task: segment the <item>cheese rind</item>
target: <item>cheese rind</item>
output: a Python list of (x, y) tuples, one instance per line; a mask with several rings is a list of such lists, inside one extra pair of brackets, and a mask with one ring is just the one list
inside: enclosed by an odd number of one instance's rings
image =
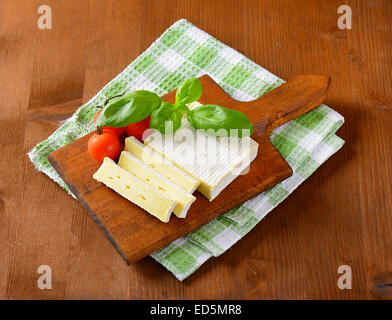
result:
[[(155, 132), (145, 139), (144, 143), (169, 160), (176, 166), (201, 182), (197, 189), (211, 201), (247, 167), (248, 167), (257, 155), (258, 147), (258, 143), (249, 137), (244, 138), (232, 137), (219, 137), (208, 135), (201, 130), (197, 130), (184, 118), (180, 129), (174, 134), (163, 135), (159, 132)], [(190, 110), (196, 107), (200, 104), (196, 102), (189, 105)]]
[(177, 217), (184, 218), (191, 205), (196, 199), (193, 195), (185, 191), (156, 171), (151, 167), (140, 160), (127, 151), (120, 152), (121, 153), (118, 165), (132, 174), (142, 181), (163, 193), (168, 197), (177, 201), (177, 203), (173, 210)]
[[(238, 166), (234, 167), (232, 171), (223, 176), (219, 183), (213, 187), (208, 186), (204, 189), (202, 193), (211, 201), (217, 197), (228, 185), (236, 179), (239, 175), (240, 174), (248, 169), (251, 162), (256, 158), (258, 149), (256, 148), (252, 150), (251, 149), (250, 157), (244, 161), (241, 162)], [(237, 174), (233, 173), (233, 171), (239, 172)]]
[(136, 177), (124, 169), (117, 165), (114, 161), (109, 158), (105, 158), (99, 169), (94, 173), (93, 178), (103, 183), (108, 187), (112, 189), (128, 200), (142, 208), (152, 215), (164, 222), (168, 222), (172, 211), (177, 204), (177, 201), (172, 199), (161, 192), (153, 188)]
[(125, 139), (125, 148), (124, 150), (129, 152), (136, 157), (152, 167), (159, 173), (163, 175), (167, 178), (173, 182), (185, 191), (192, 194), (196, 190), (200, 183), (199, 181), (174, 165), (170, 161), (166, 159), (156, 152), (151, 148), (149, 146), (145, 145), (135, 138), (131, 136)]

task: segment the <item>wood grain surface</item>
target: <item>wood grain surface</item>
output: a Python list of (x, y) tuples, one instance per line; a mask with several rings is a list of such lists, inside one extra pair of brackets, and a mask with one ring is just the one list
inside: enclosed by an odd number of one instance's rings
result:
[[(205, 1), (177, 0), (163, 1), (47, 0), (53, 11), (53, 30), (37, 29), (37, 8), (43, 2), (35, 0), (2, 0), (0, 7), (0, 297), (10, 299), (160, 299), (236, 298), (273, 299), (392, 299), (391, 273), (392, 269), (392, 104), (390, 71), (392, 67), (392, 3), (387, 0), (358, 1), (314, 0), (303, 2), (288, 0)], [(247, 235), (230, 250), (218, 258), (211, 259), (194, 274), (182, 283), (149, 257), (134, 265), (127, 266), (81, 205), (45, 176), (34, 169), (26, 154), (34, 145), (49, 135), (79, 106), (90, 99), (96, 92), (142, 52), (171, 24), (182, 17), (188, 20), (284, 79), (306, 73), (330, 75), (332, 82), (326, 103), (345, 116), (347, 122), (338, 132), (347, 144)], [(37, 268), (43, 264), (51, 266), (53, 275), (53, 290), (40, 290), (37, 286)], [(339, 30), (337, 8), (343, 4), (351, 5), (353, 20), (352, 30)], [(337, 285), (339, 265), (350, 265), (353, 273), (352, 290), (340, 290)]]
[[(222, 214), (231, 210), (292, 175), (292, 169), (270, 142), (269, 137), (273, 129), (306, 113), (323, 103), (326, 97), (329, 85), (329, 78), (325, 76), (309, 75), (301, 75), (289, 80), (284, 84), (253, 101), (241, 102), (233, 99), (207, 74), (199, 78), (204, 93), (198, 101), (202, 104), (218, 104), (245, 113), (252, 122), (255, 128), (252, 138), (259, 143), (259, 151), (251, 165), (248, 173), (239, 176), (230, 184), (211, 202), (199, 192), (195, 192), (196, 201), (192, 205), (187, 213), (186, 219), (171, 219), (167, 224), (162, 222), (93, 178), (93, 174), (98, 170), (100, 164), (92, 158), (87, 149), (88, 140), (92, 134), (88, 134), (49, 154), (48, 159), (56, 171), (104, 232), (110, 241), (127, 263), (134, 263), (196, 229)], [(163, 100), (174, 104), (176, 89), (163, 96)]]

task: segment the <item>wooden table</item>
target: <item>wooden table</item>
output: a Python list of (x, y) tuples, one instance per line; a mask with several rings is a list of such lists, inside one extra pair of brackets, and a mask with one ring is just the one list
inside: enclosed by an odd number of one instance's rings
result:
[[(38, 7), (42, 1), (0, 1), (0, 127), (0, 297), (10, 299), (24, 298), (31, 299), (195, 299), (204, 298), (249, 299), (323, 299), (392, 298), (392, 218), (392, 76), (392, 4), (389, 0), (345, 1), (352, 7), (353, 21), (352, 30), (339, 30), (337, 9), (343, 2), (339, 0), (319, 1), (196, 1), (187, 0), (169, 1), (136, 0), (132, 1), (53, 1), (44, 1), (52, 8), (53, 30), (37, 29)], [(149, 257), (134, 265), (127, 266), (86, 211), (45, 175), (35, 171), (26, 154), (34, 145), (48, 136), (79, 106), (90, 99), (98, 90), (148, 47), (165, 29), (180, 18), (185, 18), (284, 79), (303, 73), (329, 74), (332, 80), (327, 104), (345, 116), (346, 124), (337, 132), (347, 144), (241, 241), (221, 257), (210, 260), (193, 275), (182, 283)], [(52, 290), (40, 290), (37, 286), (39, 265), (51, 265), (53, 278)], [(340, 290), (337, 285), (339, 265), (350, 265), (353, 277), (351, 290)]]

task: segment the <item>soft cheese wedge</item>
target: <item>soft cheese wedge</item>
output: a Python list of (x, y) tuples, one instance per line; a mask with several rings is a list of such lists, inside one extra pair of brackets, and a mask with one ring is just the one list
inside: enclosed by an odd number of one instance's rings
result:
[(164, 222), (168, 222), (172, 211), (177, 204), (177, 201), (169, 197), (165, 194), (145, 183), (124, 169), (117, 165), (114, 161), (109, 158), (105, 158), (102, 164), (98, 170), (93, 176), (93, 178), (103, 183), (108, 187), (112, 189), (127, 199), (145, 210), (162, 221)]
[(188, 174), (174, 165), (168, 160), (163, 157), (152, 149), (149, 146), (145, 145), (135, 138), (131, 136), (125, 139), (125, 151), (129, 152), (136, 157), (149, 165), (153, 168), (159, 173), (163, 175), (181, 188), (185, 191), (192, 194), (196, 190), (200, 183), (199, 181)]
[(173, 210), (177, 217), (184, 218), (191, 205), (196, 199), (193, 195), (183, 190), (151, 167), (132, 155), (131, 152), (123, 151), (120, 156), (118, 165), (149, 185), (163, 193), (168, 197), (177, 201), (177, 203)]
[[(201, 182), (197, 189), (211, 201), (248, 167), (252, 161), (256, 158), (258, 149), (258, 143), (249, 137), (244, 138), (232, 137), (218, 137), (207, 134), (201, 130), (194, 129), (186, 119), (183, 119), (180, 129), (173, 135), (163, 135), (159, 132), (155, 132), (145, 139), (144, 143), (169, 160), (179, 168)], [(190, 104), (188, 108), (192, 109), (201, 104), (197, 102)]]

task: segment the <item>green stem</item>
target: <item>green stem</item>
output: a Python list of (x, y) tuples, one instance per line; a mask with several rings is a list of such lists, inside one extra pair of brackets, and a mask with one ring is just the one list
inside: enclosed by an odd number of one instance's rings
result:
[(105, 107), (107, 103), (111, 100), (115, 98), (117, 98), (123, 96), (125, 94), (125, 90), (123, 93), (116, 95), (106, 99), (104, 103), (104, 105)]

